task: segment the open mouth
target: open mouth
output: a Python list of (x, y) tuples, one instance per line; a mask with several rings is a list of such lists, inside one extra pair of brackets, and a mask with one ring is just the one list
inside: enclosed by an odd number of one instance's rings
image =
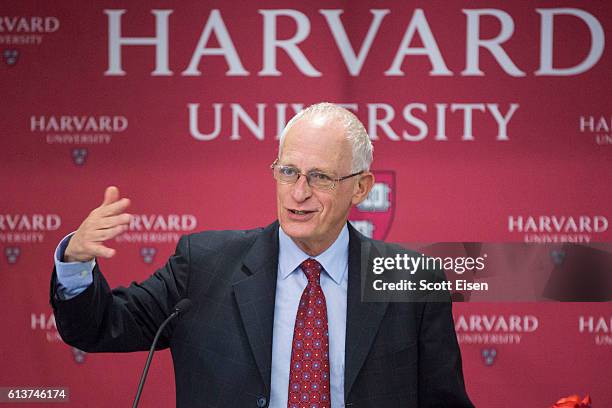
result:
[(312, 213), (316, 212), (315, 211), (303, 210), (299, 210), (289, 209), (290, 212), (297, 215), (304, 215)]

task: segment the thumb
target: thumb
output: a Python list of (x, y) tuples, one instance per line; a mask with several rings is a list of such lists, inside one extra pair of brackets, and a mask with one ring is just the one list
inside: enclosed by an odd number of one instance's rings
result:
[(106, 188), (104, 196), (104, 200), (102, 204), (103, 206), (111, 204), (119, 199), (119, 191), (117, 187), (113, 186), (110, 186)]

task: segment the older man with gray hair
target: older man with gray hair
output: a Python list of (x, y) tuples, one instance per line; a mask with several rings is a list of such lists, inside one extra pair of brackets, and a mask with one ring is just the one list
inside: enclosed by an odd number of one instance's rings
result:
[(365, 200), (375, 181), (370, 169), (373, 147), (362, 124), (351, 112), (334, 104), (322, 103), (310, 106), (293, 117), (281, 135), (278, 156), (271, 166), (277, 189), (277, 221), (264, 228), (246, 231), (209, 231), (183, 236), (168, 263), (143, 282), (110, 290), (95, 259), (112, 257), (116, 252), (103, 243), (125, 231), (130, 220), (128, 198), (120, 198), (117, 187), (107, 187), (102, 205), (91, 212), (75, 233), (65, 237), (56, 250), (51, 299), (60, 333), (66, 342), (88, 352), (148, 350), (157, 328), (180, 299), (188, 298), (194, 303), (191, 311), (163, 331), (159, 345), (171, 348), (175, 372), (177, 407), (336, 407), (471, 407), (463, 382), (460, 354), (453, 327), (450, 302), (388, 303), (361, 302), (361, 245), (369, 241), (346, 222), (351, 208)]

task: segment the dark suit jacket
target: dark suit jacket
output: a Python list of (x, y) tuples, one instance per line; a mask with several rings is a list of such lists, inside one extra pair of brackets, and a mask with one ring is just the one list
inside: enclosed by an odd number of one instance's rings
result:
[[(148, 349), (158, 327), (180, 299), (189, 298), (193, 303), (189, 312), (172, 322), (161, 335), (159, 348), (170, 347), (174, 364), (177, 407), (251, 407), (266, 406), (270, 393), (274, 306), (278, 258), (278, 221), (265, 228), (245, 231), (209, 231), (181, 237), (173, 256), (147, 280), (111, 290), (97, 265), (94, 270), (92, 285), (77, 297), (61, 301), (56, 294), (56, 275), (54, 270), (51, 286), (51, 302), (60, 334), (66, 343), (88, 352), (124, 352)], [(360, 254), (363, 244), (370, 241), (349, 225), (349, 256), (345, 364), (345, 402), (347, 407), (472, 407), (464, 387), (459, 349), (457, 344), (449, 302), (391, 303), (365, 303), (360, 301)]]

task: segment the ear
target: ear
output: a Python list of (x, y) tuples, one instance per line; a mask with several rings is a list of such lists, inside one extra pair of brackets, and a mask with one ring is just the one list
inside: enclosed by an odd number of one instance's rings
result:
[(354, 193), (351, 201), (353, 205), (357, 205), (364, 201), (373, 187), (375, 180), (374, 175), (370, 172), (365, 172), (359, 176), (359, 181), (355, 184)]

